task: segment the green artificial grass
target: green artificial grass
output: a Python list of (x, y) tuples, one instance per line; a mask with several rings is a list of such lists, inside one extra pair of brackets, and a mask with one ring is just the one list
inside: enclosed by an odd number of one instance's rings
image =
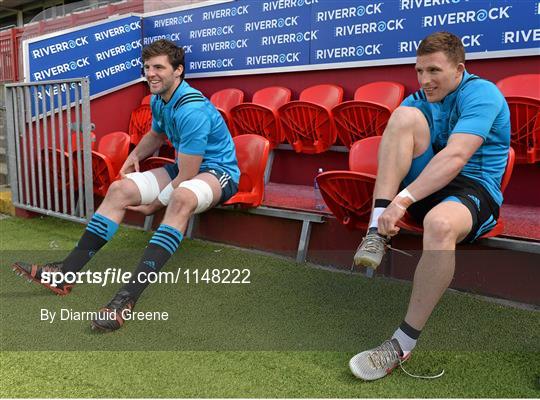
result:
[[(412, 373), (426, 375), (447, 371), (442, 378), (434, 380), (413, 379), (399, 370), (377, 382), (361, 382), (351, 375), (347, 366), (349, 358), (357, 352), (377, 345), (394, 331), (405, 313), (411, 284), (334, 272), (279, 258), (198, 241), (185, 240), (163, 271), (190, 271), (250, 269), (250, 284), (233, 284), (186, 283), (184, 274), (178, 284), (155, 284), (146, 290), (136, 307), (137, 311), (165, 311), (169, 313), (168, 321), (128, 321), (122, 329), (111, 334), (99, 334), (89, 330), (89, 321), (40, 321), (40, 309), (94, 311), (107, 303), (120, 285), (79, 284), (67, 297), (55, 296), (35, 283), (27, 283), (8, 268), (15, 259), (38, 262), (61, 260), (76, 243), (84, 226), (50, 218), (23, 219), (9, 218), (0, 221), (0, 397), (540, 397), (540, 359), (540, 313), (506, 307), (483, 301), (461, 293), (446, 293), (425, 329), (412, 358), (404, 367)], [(92, 260), (87, 269), (99, 272), (111, 267), (132, 271), (152, 234), (122, 227), (114, 239)]]

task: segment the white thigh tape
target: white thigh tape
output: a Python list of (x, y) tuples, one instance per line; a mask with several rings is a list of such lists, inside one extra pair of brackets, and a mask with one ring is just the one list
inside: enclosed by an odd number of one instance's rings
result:
[(150, 171), (142, 172), (135, 172), (127, 174), (126, 177), (134, 181), (138, 188), (141, 196), (141, 204), (149, 204), (153, 202), (158, 196), (160, 192), (158, 182), (154, 174)]
[(167, 206), (170, 200), (170, 198), (174, 190), (171, 181), (160, 193), (158, 197), (159, 201), (165, 206)]
[(189, 190), (193, 192), (197, 198), (197, 207), (194, 212), (196, 214), (201, 213), (207, 210), (211, 206), (213, 199), (213, 193), (211, 188), (208, 183), (202, 180), (198, 179), (193, 179), (184, 181), (178, 186)]

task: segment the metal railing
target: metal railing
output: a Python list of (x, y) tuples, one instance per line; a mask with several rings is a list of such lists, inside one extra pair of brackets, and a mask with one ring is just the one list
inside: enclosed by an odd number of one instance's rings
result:
[(19, 208), (80, 222), (88, 221), (94, 211), (91, 154), (91, 131), (89, 97), (89, 80), (84, 78), (32, 83), (5, 84), (5, 98), (7, 125), (8, 170), (14, 206)]

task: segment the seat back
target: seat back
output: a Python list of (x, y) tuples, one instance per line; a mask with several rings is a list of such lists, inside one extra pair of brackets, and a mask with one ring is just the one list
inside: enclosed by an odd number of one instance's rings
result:
[(241, 174), (237, 193), (225, 203), (232, 204), (240, 203), (249, 205), (255, 207), (259, 206), (262, 202), (264, 191), (264, 175), (270, 148), (268, 140), (261, 136), (250, 134), (237, 136), (233, 139), (235, 144), (238, 163)]
[(400, 83), (388, 81), (379, 81), (360, 86), (355, 92), (354, 99), (358, 101), (373, 103), (386, 106), (389, 110), (391, 112), (400, 105), (403, 100), (404, 94), (404, 86)]
[(110, 133), (102, 137), (98, 144), (97, 152), (107, 157), (111, 164), (114, 174), (118, 173), (121, 167), (128, 156), (130, 140), (129, 136), (124, 132), (119, 131)]
[(508, 155), (507, 164), (501, 182), (501, 193), (504, 193), (509, 183), (512, 174), (515, 161), (515, 153), (514, 148), (510, 147)]
[(505, 97), (509, 107), (511, 123), (511, 145), (515, 151), (515, 159), (517, 163), (535, 163), (540, 161), (540, 74), (524, 74), (507, 77), (499, 81), (497, 85)]
[(343, 96), (343, 90), (340, 86), (331, 84), (322, 84), (309, 87), (303, 90), (300, 95), (299, 100), (302, 101), (314, 103), (321, 106), (325, 108), (329, 111), (336, 105), (342, 102)]
[(378, 154), (378, 150), (382, 137), (380, 136), (371, 137), (365, 138), (354, 143), (350, 150), (349, 157), (349, 168), (351, 171), (364, 173), (373, 175), (377, 175), (378, 160), (377, 156)]
[[(76, 132), (73, 132), (71, 136), (71, 151), (73, 152), (77, 150), (78, 149), (77, 138), (79, 141), (79, 145), (82, 150), (83, 146), (83, 142), (82, 135)], [(95, 150), (96, 140), (96, 135), (94, 131), (91, 131), (90, 135), (91, 145), (91, 150)], [(66, 141), (65, 146), (67, 147), (68, 143)]]
[(358, 88), (355, 93), (355, 100), (341, 103), (334, 107), (332, 111), (338, 137), (345, 146), (350, 148), (355, 141), (372, 136), (378, 136), (382, 135), (392, 112), (399, 106), (403, 99), (404, 91), (404, 86), (396, 82), (383, 81), (366, 84)]
[(253, 101), (250, 103), (242, 103), (232, 108), (230, 112), (231, 118), (231, 124), (234, 131), (234, 135), (253, 134), (263, 136), (269, 140), (272, 149), (283, 141), (283, 136), (277, 113), (277, 108), (291, 100), (291, 91), (287, 88), (275, 86), (258, 90), (253, 96)]
[(151, 97), (152, 95), (150, 94), (145, 96), (144, 96), (141, 101), (141, 105), (150, 105), (151, 101)]
[(244, 99), (244, 93), (242, 90), (234, 88), (227, 88), (214, 93), (211, 97), (210, 100), (217, 108), (223, 110), (227, 115), (231, 108), (238, 104), (242, 103)]
[(109, 158), (103, 154), (96, 151), (92, 151), (92, 165), (93, 187), (93, 193), (104, 198), (110, 185), (115, 179), (117, 175), (115, 172), (113, 167)]
[(128, 133), (130, 138), (130, 142), (136, 145), (138, 144), (144, 135), (150, 131), (152, 123), (152, 119), (151, 108), (149, 104), (140, 104), (136, 109), (132, 111), (130, 118)]
[(540, 74), (521, 74), (519, 75), (510, 76), (497, 82), (497, 86), (505, 97), (524, 97), (536, 99), (540, 99)]
[(252, 103), (262, 105), (272, 110), (276, 110), (282, 105), (290, 101), (291, 97), (291, 90), (287, 88), (278, 86), (274, 86), (270, 87), (264, 88), (255, 92), (252, 99)]
[(283, 130), (283, 134), (296, 152), (311, 154), (324, 152), (330, 148), (336, 139), (336, 132), (333, 119), (332, 108), (337, 104), (341, 102), (343, 95), (343, 89), (336, 85), (324, 84), (310, 87), (303, 90), (298, 101), (292, 101), (284, 104), (278, 111), (280, 122)]

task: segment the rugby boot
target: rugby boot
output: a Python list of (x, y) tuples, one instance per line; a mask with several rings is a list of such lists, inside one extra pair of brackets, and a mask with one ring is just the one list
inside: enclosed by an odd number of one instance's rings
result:
[(107, 305), (99, 310), (97, 318), (92, 321), (91, 326), (92, 329), (102, 332), (111, 332), (122, 327), (125, 321), (126, 316), (130, 315), (135, 305), (136, 301), (131, 294), (126, 290), (123, 289), (119, 291)]
[(59, 273), (63, 275), (62, 262), (54, 262), (41, 265), (22, 262), (16, 262), (12, 265), (12, 269), (18, 274), (28, 279), (28, 281), (33, 281), (43, 286), (52, 291), (56, 294), (62, 296), (66, 295), (70, 293), (74, 285), (63, 282), (56, 283), (56, 286), (52, 286), (52, 278), (47, 280), (51, 283), (41, 281), (43, 272), (47, 272), (53, 274)]

